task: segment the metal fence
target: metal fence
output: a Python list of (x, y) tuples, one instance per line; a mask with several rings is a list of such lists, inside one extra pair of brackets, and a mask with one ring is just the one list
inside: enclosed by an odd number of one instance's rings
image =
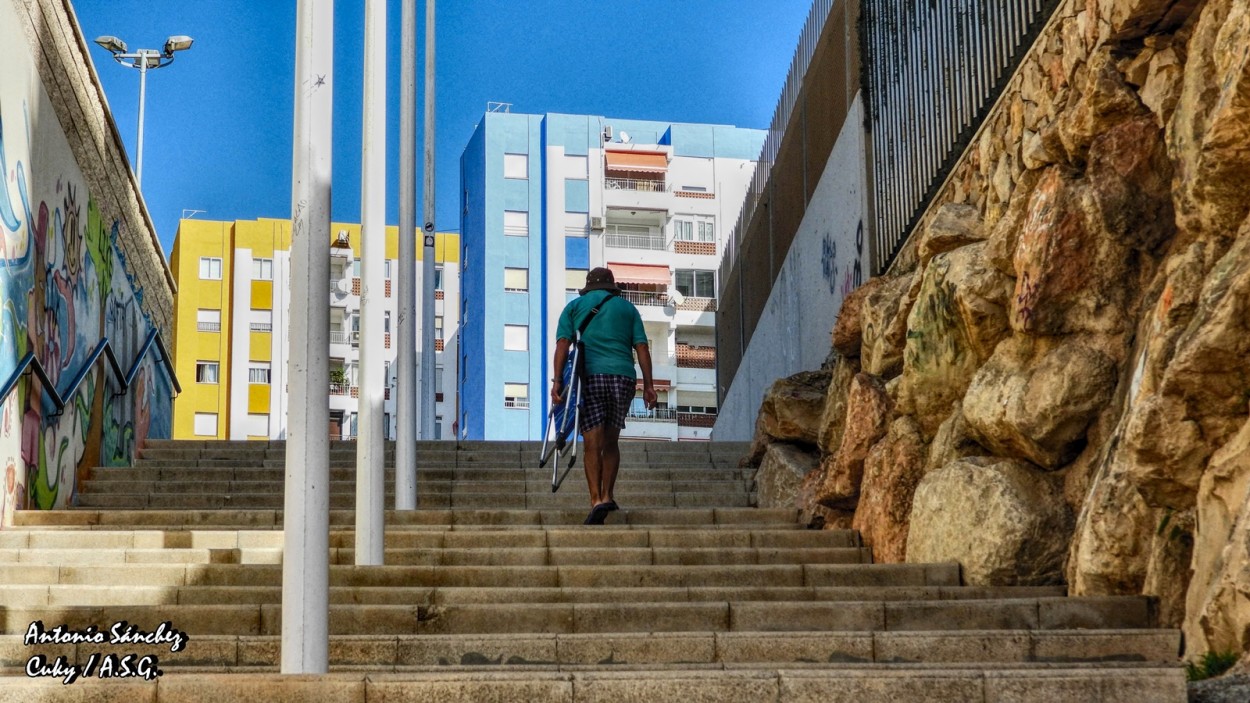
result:
[(867, 114), (871, 136), (874, 221), (873, 273), (886, 270), (1007, 83), (1034, 38), (1054, 12), (1060, 0), (941, 0), (937, 2), (900, 2), (896, 0), (861, 0), (860, 38)]
[(802, 83), (835, 0), (814, 0), (803, 29), (776, 107), (741, 210), (735, 228), (727, 241), (721, 264), (719, 281), (727, 281), (737, 258), (737, 254), (761, 196), (766, 190), (771, 172), (783, 139), (785, 130), (801, 91)]

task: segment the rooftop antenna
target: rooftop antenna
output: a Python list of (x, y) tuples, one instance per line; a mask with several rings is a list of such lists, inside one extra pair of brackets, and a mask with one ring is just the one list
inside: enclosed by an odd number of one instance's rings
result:
[(488, 101), (486, 108), (487, 112), (497, 112), (510, 113), (511, 111), (512, 103), (492, 101)]
[(619, 131), (619, 137), (621, 144), (625, 144), (630, 143), (631, 137), (628, 133), (624, 131)]
[(195, 215), (207, 213), (205, 210), (195, 209), (189, 209), (183, 208), (181, 215), (181, 219), (193, 219)]

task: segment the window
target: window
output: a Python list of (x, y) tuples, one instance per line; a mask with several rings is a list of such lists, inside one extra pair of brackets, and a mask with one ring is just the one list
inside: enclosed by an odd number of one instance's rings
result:
[(522, 268), (504, 268), (504, 287), (505, 291), (514, 292), (528, 292), (528, 269)]
[(504, 325), (504, 349), (512, 351), (528, 351), (528, 325)]
[(253, 258), (252, 275), (253, 280), (273, 280), (273, 260), (269, 258)]
[(442, 439), (443, 416), (436, 416), (435, 436), (434, 439), (438, 440)]
[(435, 339), (444, 339), (443, 333), (444, 329), (444, 316), (435, 316), (434, 321), (434, 335)]
[(269, 433), (269, 414), (247, 414), (247, 434), (250, 436), (259, 436), (268, 437)]
[(504, 177), (508, 179), (528, 179), (528, 155), (524, 154), (512, 154), (506, 153), (504, 156)]
[(271, 367), (270, 362), (256, 361), (249, 362), (249, 373), (248, 380), (249, 384), (259, 384), (268, 385), (271, 381)]
[(198, 436), (217, 436), (217, 413), (195, 413), (194, 418), (194, 434)]
[(389, 440), (392, 438), (390, 413), (384, 412), (383, 433), (384, 439)]
[(252, 309), (251, 314), (250, 331), (255, 332), (272, 332), (272, 310), (256, 309)]
[(675, 275), (676, 288), (683, 296), (701, 298), (716, 298), (714, 271), (707, 270), (676, 270)]
[(199, 276), (201, 280), (222, 280), (222, 259), (218, 257), (200, 257), (199, 262)]
[(435, 389), (436, 394), (443, 394), (443, 382), (444, 366), (436, 366)]
[(384, 311), (384, 334), (390, 334), (392, 330), (391, 323), (391, 311)]
[(504, 232), (506, 235), (519, 236), (528, 236), (529, 232), (528, 223), (528, 212), (524, 211), (504, 210)]
[(220, 332), (221, 326), (221, 314), (220, 310), (212, 309), (198, 309), (197, 314), (197, 327), (198, 331), (207, 332)]
[(392, 278), (392, 260), (386, 259), (384, 262), (384, 276), (387, 280)]
[(196, 368), (196, 382), (204, 384), (218, 384), (219, 363), (215, 361), (197, 361)]
[(352, 261), (351, 269), (353, 277), (360, 277), (361, 273), (361, 261), (358, 257)]
[(674, 238), (678, 241), (683, 241), (715, 243), (714, 221), (709, 218), (680, 218), (674, 220)]
[(680, 405), (675, 409), (680, 413), (685, 413), (700, 414), (715, 415), (719, 412), (717, 406), (684, 406)]
[(566, 291), (577, 291), (585, 287), (588, 271), (584, 269), (568, 269), (566, 272)]
[(522, 383), (504, 383), (504, 408), (519, 408), (523, 409), (529, 407), (528, 388), (528, 384)]
[(435, 266), (434, 277), (434, 286), (435, 290), (443, 290), (443, 280), (444, 271), (443, 266), (440, 264)]

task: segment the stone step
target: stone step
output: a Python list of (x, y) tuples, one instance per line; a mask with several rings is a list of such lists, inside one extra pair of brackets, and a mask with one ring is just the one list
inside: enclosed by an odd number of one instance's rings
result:
[[(220, 494), (254, 494), (283, 493), (284, 480), (213, 480), (183, 475), (180, 480), (136, 480), (94, 479), (84, 482), (83, 492), (90, 495), (152, 493), (192, 494), (197, 493)], [(417, 494), (494, 493), (531, 493), (551, 495), (551, 486), (549, 477), (537, 480), (484, 481), (462, 480), (450, 481), (418, 480)], [(713, 481), (688, 481), (656, 480), (643, 477), (623, 478), (616, 483), (616, 490), (622, 494), (721, 492), (748, 492), (747, 481), (729, 479)], [(331, 493), (354, 493), (358, 483), (354, 480), (337, 480), (331, 479), (330, 486)], [(583, 494), (580, 481), (566, 489), (567, 494)], [(393, 488), (393, 481), (387, 481), (388, 496)]]
[[(528, 530), (452, 530), (449, 526), (438, 529), (428, 526), (391, 526), (385, 532), (386, 547), (411, 549), (552, 547), (613, 548), (635, 547), (720, 549), (737, 548), (847, 548), (861, 546), (858, 534), (849, 530), (785, 530), (691, 529), (679, 531), (643, 529), (624, 530), (605, 526), (601, 529), (571, 528), (544, 528)], [(217, 549), (282, 548), (285, 534), (279, 530), (111, 530), (77, 531), (18, 528), (0, 532), (0, 549), (117, 549), (196, 548)], [(354, 545), (354, 530), (335, 530), (330, 533), (330, 547), (350, 547)]]
[(12, 700), (64, 701), (117, 700), (171, 703), (210, 700), (221, 703), (314, 700), (327, 703), (462, 701), (557, 701), (575, 703), (618, 701), (761, 703), (784, 701), (854, 701), (878, 703), (1013, 701), (1019, 703), (1055, 703), (1059, 701), (1099, 701), (1103, 703), (1148, 703), (1187, 700), (1184, 671), (1178, 666), (1104, 665), (1020, 665), (982, 666), (854, 664), (807, 669), (752, 667), (730, 670), (714, 665), (709, 670), (680, 665), (659, 670), (647, 665), (633, 670), (556, 671), (552, 666), (500, 672), (471, 667), (461, 671), (420, 671), (388, 674), (375, 672), (293, 676), (273, 673), (186, 673), (149, 682), (134, 679), (82, 680), (66, 687), (57, 679), (28, 679), (19, 675), (3, 682)]
[[(150, 493), (112, 493), (80, 495), (79, 506), (83, 508), (182, 510), (256, 509), (277, 509), (284, 505), (284, 495), (280, 492), (251, 494), (211, 493), (177, 493), (159, 491)], [(418, 508), (543, 509), (583, 507), (589, 509), (586, 496), (569, 493), (456, 493), (440, 495), (428, 493), (418, 496)], [(644, 508), (745, 507), (750, 506), (750, 495), (740, 490), (728, 490), (721, 492), (669, 492), (632, 494), (622, 491), (618, 503)], [(331, 510), (348, 510), (356, 504), (355, 492), (340, 492), (329, 495)]]
[[(190, 466), (171, 467), (127, 468), (95, 467), (90, 474), (92, 480), (147, 481), (284, 481), (285, 475), (282, 467), (245, 467), (239, 466), (207, 468)], [(497, 469), (481, 468), (426, 468), (418, 469), (419, 486), (425, 482), (464, 481), (520, 481), (541, 483), (549, 487), (552, 473), (550, 469), (526, 468)], [(642, 480), (697, 482), (710, 481), (751, 481), (750, 472), (736, 469), (658, 468), (647, 466), (625, 467), (620, 474), (619, 482)], [(354, 481), (356, 476), (355, 467), (332, 467), (330, 471), (331, 481)], [(582, 473), (575, 468), (566, 479), (569, 485), (583, 483)], [(385, 471), (387, 485), (393, 484), (395, 473), (392, 466)]]
[[(840, 602), (728, 601), (616, 603), (523, 603), (444, 605), (331, 605), (328, 631), (338, 635), (558, 634), (640, 632), (778, 632), (1008, 630), (1149, 629), (1156, 627), (1145, 598), (1106, 597), (960, 601), (846, 601)], [(151, 628), (168, 619), (184, 632), (205, 635), (279, 635), (281, 631), (281, 605), (214, 604), (210, 605), (150, 606), (141, 605), (57, 606), (7, 609), (3, 634), (22, 635), (32, 622), (59, 623), (72, 630), (124, 621)]]
[[(710, 549), (631, 547), (603, 548), (552, 547), (523, 548), (386, 548), (383, 561), (390, 565), (451, 566), (698, 565), (851, 564), (871, 562), (871, 551), (864, 548), (718, 548)], [(0, 549), (0, 565), (42, 565), (69, 566), (93, 564), (280, 564), (283, 560), (281, 547), (223, 549), (198, 548), (120, 549)], [(330, 549), (330, 564), (355, 565), (355, 548), (336, 547)]]
[[(360, 567), (345, 565), (330, 566), (331, 586), (373, 587), (618, 588), (763, 587), (873, 587), (896, 586), (917, 587), (960, 586), (959, 569), (957, 564), (908, 565), (904, 564), (785, 564), (781, 565), (517, 566), (410, 566), (393, 565)], [(282, 566), (274, 564), (189, 564), (31, 565), (22, 568), (0, 570), (0, 585), (141, 584), (152, 586), (281, 586)]]
[[(57, 525), (78, 527), (95, 525), (132, 528), (155, 527), (189, 527), (282, 528), (282, 510), (105, 510), (73, 509), (42, 511), (17, 511), (14, 516), (14, 526), (50, 526)], [(627, 507), (610, 515), (608, 526), (693, 527), (723, 526), (737, 529), (743, 526), (798, 529), (796, 509), (718, 508), (636, 509)], [(581, 525), (587, 511), (583, 508), (560, 510), (476, 509), (440, 509), (405, 511), (385, 511), (386, 525), (432, 525), (464, 527), (569, 527)], [(331, 510), (330, 525), (354, 525), (354, 510)]]
[[(847, 664), (1021, 664), (1136, 663), (1175, 664), (1180, 635), (1171, 630), (1008, 630), (1002, 631), (867, 632), (805, 633), (743, 632), (532, 634), (491, 636), (459, 635), (332, 636), (329, 643), (329, 664), (335, 669), (480, 666), (504, 672), (519, 665), (605, 665), (609, 670), (647, 665), (708, 664), (807, 664), (819, 662)], [(0, 671), (9, 674), (23, 670), (28, 659), (35, 654), (66, 657), (66, 663), (85, 664), (93, 653), (109, 649), (157, 656), (162, 668), (213, 667), (251, 667), (277, 669), (281, 639), (272, 636), (196, 635), (190, 635), (186, 647), (175, 653), (167, 646), (103, 646), (94, 644), (25, 646), (21, 635), (0, 635)]]
[[(738, 600), (803, 602), (969, 600), (1064, 597), (1064, 587), (1004, 587), (990, 588), (925, 586), (797, 587), (732, 587), (556, 588), (367, 586), (337, 586), (330, 589), (330, 603), (341, 605), (454, 605), (520, 603), (602, 603), (693, 602)], [(149, 605), (280, 604), (281, 586), (118, 586), (108, 582), (64, 585), (0, 585), (0, 599), (9, 607), (34, 607), (77, 605)]]

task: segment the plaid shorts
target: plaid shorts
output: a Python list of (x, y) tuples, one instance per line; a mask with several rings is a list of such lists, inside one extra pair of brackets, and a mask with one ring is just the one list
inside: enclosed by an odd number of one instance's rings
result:
[(582, 390), (582, 403), (579, 426), (581, 433), (608, 423), (617, 428), (625, 428), (625, 419), (635, 395), (636, 380), (630, 377), (617, 375), (597, 374), (589, 376)]

